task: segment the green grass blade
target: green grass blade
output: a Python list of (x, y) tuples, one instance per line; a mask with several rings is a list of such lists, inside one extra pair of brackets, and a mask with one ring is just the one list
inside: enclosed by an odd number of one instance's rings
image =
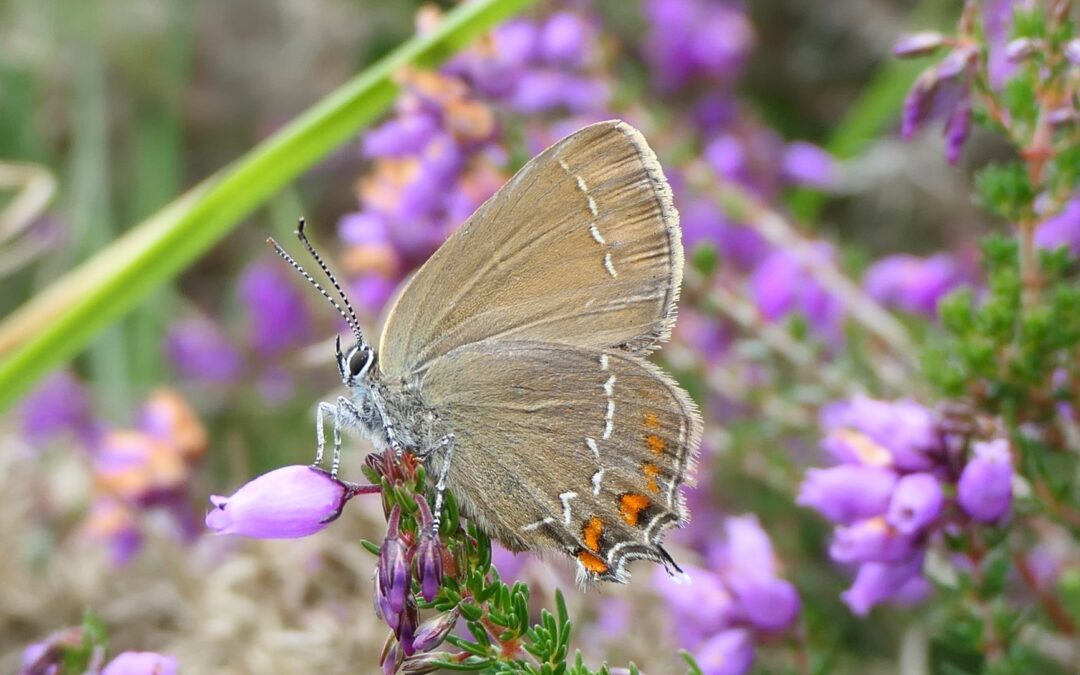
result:
[(483, 32), (529, 5), (534, 0), (475, 0), (450, 11), (439, 26), (429, 34), (413, 38), (331, 94), (224, 170), (209, 178), (137, 226), (25, 304), (0, 325), (0, 412), (8, 408), (46, 372), (80, 352), (99, 331), (134, 308), (146, 295), (183, 270), (230, 231), (241, 220), (313, 164), (368, 125), (391, 105), (399, 90), (392, 77), (401, 66), (434, 67)]

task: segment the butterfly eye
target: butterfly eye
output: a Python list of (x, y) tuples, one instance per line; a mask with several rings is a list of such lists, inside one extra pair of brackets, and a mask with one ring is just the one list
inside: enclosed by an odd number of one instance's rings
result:
[(366, 348), (357, 350), (350, 356), (348, 366), (352, 376), (358, 376), (367, 366), (372, 354), (371, 349)]

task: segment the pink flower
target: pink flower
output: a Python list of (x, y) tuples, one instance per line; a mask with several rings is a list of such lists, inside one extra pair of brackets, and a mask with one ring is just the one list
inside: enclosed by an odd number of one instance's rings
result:
[(352, 495), (347, 486), (324, 471), (312, 466), (285, 466), (265, 474), (244, 485), (230, 497), (213, 496), (209, 499), (215, 507), (206, 516), (206, 526), (220, 534), (235, 534), (263, 539), (304, 537), (320, 531), (340, 515), (345, 503)]

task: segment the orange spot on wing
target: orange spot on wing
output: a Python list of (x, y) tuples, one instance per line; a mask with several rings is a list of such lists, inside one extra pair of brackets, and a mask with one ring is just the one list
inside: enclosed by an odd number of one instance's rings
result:
[(646, 412), (644, 415), (644, 424), (647, 428), (652, 429), (659, 429), (661, 425), (660, 419), (656, 413), (652, 412)]
[(608, 571), (608, 566), (597, 556), (587, 551), (581, 551), (576, 555), (579, 561), (587, 571), (597, 574), (602, 574)]
[(628, 493), (620, 496), (620, 512), (625, 522), (632, 526), (637, 526), (641, 511), (649, 507), (650, 503), (649, 498), (643, 495), (632, 493)]
[(595, 552), (599, 552), (599, 540), (604, 528), (603, 523), (600, 518), (593, 516), (586, 524), (583, 529), (583, 539), (586, 547)]
[(660, 437), (654, 434), (650, 434), (645, 437), (645, 443), (648, 448), (654, 455), (659, 456), (663, 454), (668, 443)]
[(655, 478), (660, 474), (661, 470), (657, 465), (650, 463), (645, 463), (642, 468), (647, 480), (646, 488), (652, 492), (659, 492), (659, 486)]

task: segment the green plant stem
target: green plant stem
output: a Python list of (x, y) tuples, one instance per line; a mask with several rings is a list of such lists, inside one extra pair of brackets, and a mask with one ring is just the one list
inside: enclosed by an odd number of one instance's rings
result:
[(131, 310), (154, 289), (171, 279), (227, 234), (239, 222), (297, 176), (377, 118), (395, 99), (399, 89), (393, 77), (402, 66), (434, 67), (486, 30), (531, 4), (532, 0), (475, 0), (450, 11), (435, 31), (413, 38), (331, 94), (215, 176), (210, 177), (131, 230), (26, 303), (0, 325), (0, 412), (8, 408), (46, 372), (80, 352), (96, 334)]

